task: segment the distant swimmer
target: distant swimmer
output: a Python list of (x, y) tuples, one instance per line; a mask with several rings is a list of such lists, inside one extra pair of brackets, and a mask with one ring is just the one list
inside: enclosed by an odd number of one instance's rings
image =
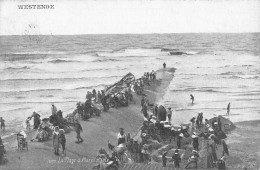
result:
[(191, 93), (190, 96), (192, 98), (190, 98), (192, 101), (192, 105), (194, 102), (194, 97)]
[(230, 104), (231, 106), (230, 101), (227, 106), (227, 111), (226, 116), (229, 116), (230, 112)]
[(166, 63), (164, 61), (163, 66), (163, 68), (166, 68)]

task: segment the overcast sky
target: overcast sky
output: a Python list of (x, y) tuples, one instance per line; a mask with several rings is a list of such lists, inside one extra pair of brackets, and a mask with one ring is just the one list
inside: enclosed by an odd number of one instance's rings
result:
[[(136, 33), (168, 33), (213, 32), (260, 32), (260, 0), (245, 0), (241, 1), (237, 0), (218, 0), (214, 1), (200, 0), (183, 1), (179, 0), (141, 0), (137, 1), (111, 0), (89, 0), (85, 1), (81, 0), (39, 1), (14, 0), (8, 1), (0, 1), (0, 35), (13, 35), (36, 34), (57, 34), (61, 35), (74, 34), (113, 34)], [(18, 9), (18, 5), (28, 5), (31, 4), (35, 5), (44, 4), (54, 5), (55, 9), (48, 10)]]

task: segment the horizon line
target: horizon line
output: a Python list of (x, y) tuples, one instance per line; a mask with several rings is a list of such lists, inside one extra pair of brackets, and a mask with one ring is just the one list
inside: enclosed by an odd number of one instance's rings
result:
[(0, 36), (67, 36), (84, 35), (144, 35), (161, 34), (251, 34), (260, 33), (260, 31), (258, 32), (186, 32), (180, 33), (182, 32), (174, 33), (97, 33), (89, 34), (91, 33), (83, 34), (21, 34), (5, 35), (1, 35), (0, 33)]

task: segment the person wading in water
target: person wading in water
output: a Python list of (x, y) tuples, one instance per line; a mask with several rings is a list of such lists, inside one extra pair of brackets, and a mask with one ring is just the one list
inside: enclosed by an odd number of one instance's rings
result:
[(231, 106), (230, 101), (227, 106), (227, 111), (226, 116), (229, 116), (230, 112), (230, 104)]
[(191, 93), (190, 96), (192, 98), (190, 98), (192, 101), (192, 105), (194, 102), (194, 97)]

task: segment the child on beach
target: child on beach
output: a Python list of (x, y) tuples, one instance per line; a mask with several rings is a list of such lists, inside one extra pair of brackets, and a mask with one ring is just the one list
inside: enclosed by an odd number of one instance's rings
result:
[(5, 121), (1, 116), (0, 118), (1, 128), (3, 130), (3, 134), (5, 131)]
[(29, 130), (30, 130), (30, 124), (29, 120), (30, 122), (30, 118), (29, 116), (26, 120), (26, 129)]
[(59, 139), (59, 143), (61, 144), (63, 152), (62, 154), (66, 156), (66, 152), (65, 143), (66, 145), (65, 131), (62, 129), (59, 130), (60, 134)]
[(54, 153), (55, 155), (59, 155), (59, 139), (60, 135), (59, 132), (59, 128), (60, 127), (56, 126), (53, 133), (53, 141)]

